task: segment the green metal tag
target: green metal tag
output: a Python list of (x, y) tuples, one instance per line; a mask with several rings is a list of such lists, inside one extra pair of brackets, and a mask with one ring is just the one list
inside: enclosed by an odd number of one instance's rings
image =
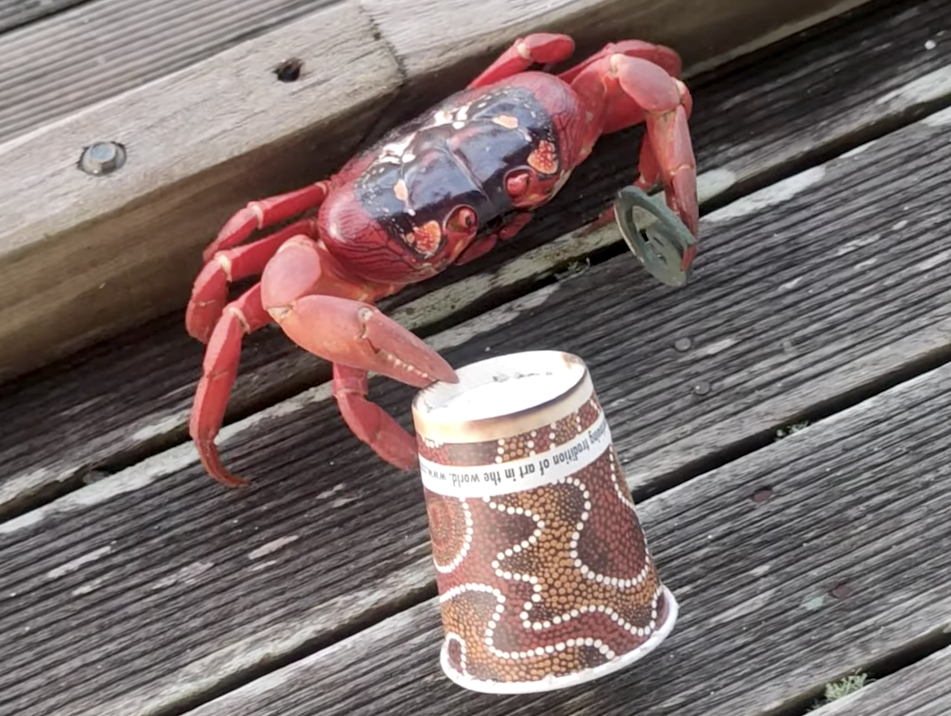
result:
[(623, 238), (635, 256), (652, 276), (663, 283), (673, 287), (683, 287), (691, 277), (691, 269), (683, 270), (682, 266), (685, 253), (697, 244), (696, 239), (675, 213), (661, 201), (653, 199), (642, 190), (632, 185), (619, 190), (615, 204), (615, 216)]

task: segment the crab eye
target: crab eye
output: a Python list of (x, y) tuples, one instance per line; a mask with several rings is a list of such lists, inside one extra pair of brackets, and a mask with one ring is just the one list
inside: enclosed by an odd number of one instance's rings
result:
[(510, 198), (515, 199), (523, 196), (528, 192), (530, 183), (530, 175), (528, 171), (524, 170), (521, 170), (510, 173), (506, 178), (505, 183), (506, 190)]
[(469, 207), (464, 206), (458, 208), (451, 214), (446, 223), (449, 231), (455, 233), (466, 234), (471, 232), (476, 226), (477, 222), (477, 218), (473, 209)]

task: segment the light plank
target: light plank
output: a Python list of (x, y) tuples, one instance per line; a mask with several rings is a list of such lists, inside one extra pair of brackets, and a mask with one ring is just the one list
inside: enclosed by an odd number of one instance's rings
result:
[[(661, 576), (680, 601), (680, 617), (672, 635), (648, 658), (614, 675), (568, 690), (525, 696), (490, 696), (464, 691), (443, 677), (437, 663), (442, 631), (434, 598), (190, 711), (189, 716), (283, 716), (369, 714), (377, 715), (473, 713), (510, 716), (588, 714), (611, 716), (638, 713), (659, 716), (763, 716), (788, 711), (845, 670), (890, 655), (921, 636), (951, 626), (951, 568), (942, 547), (951, 536), (951, 526), (937, 505), (951, 504), (951, 429), (942, 417), (951, 407), (951, 368), (945, 367), (888, 391), (830, 419), (640, 504), (638, 509)], [(816, 716), (882, 714), (907, 716), (946, 713), (917, 709), (930, 701), (910, 683), (904, 689), (888, 691), (878, 710), (819, 710)], [(916, 684), (925, 685), (927, 677), (941, 675), (928, 691), (934, 700), (947, 692), (947, 656), (919, 675)], [(750, 495), (769, 487), (772, 499), (758, 504)]]
[(38, 1), (0, 1), (0, 33), (12, 25), (21, 26), (0, 36), (0, 143), (36, 128), (190, 66), (234, 46), (335, 2), (331, 0), (207, 0), (197, 3), (186, 0), (95, 0), (79, 3), (75, 0)]
[[(934, 27), (951, 22), (951, 6), (941, 0), (890, 3), (846, 27), (815, 31), (802, 41), (791, 42), (751, 65), (725, 68), (695, 85), (694, 133), (702, 174), (702, 197), (707, 208), (798, 165), (926, 111), (951, 97), (951, 85), (937, 80), (951, 61), (951, 45), (944, 43), (927, 52), (921, 44)], [(184, 333), (181, 316), (176, 314), (151, 323), (0, 390), (0, 459), (6, 467), (0, 487), (0, 511), (21, 510), (38, 497), (76, 486), (89, 471), (131, 464), (155, 449), (181, 441), (201, 358), (201, 347)], [(634, 132), (604, 139), (593, 158), (581, 166), (562, 196), (513, 242), (481, 260), (398, 296), (387, 304), (388, 313), (408, 327), (425, 333), (491, 307), (525, 291), (569, 263), (619, 243), (618, 232), (607, 230), (583, 237), (570, 230), (593, 218), (617, 188), (630, 181)], [(326, 366), (293, 346), (280, 333), (267, 331), (247, 341), (229, 419), (240, 417), (327, 379)], [(633, 268), (628, 280), (649, 284), (646, 274)], [(933, 94), (913, 89), (929, 77)], [(59, 449), (47, 449), (51, 434)]]
[(881, 679), (873, 681), (852, 695), (828, 703), (810, 712), (809, 716), (882, 716), (886, 714), (898, 716), (944, 716), (951, 711), (951, 648), (946, 647), (909, 666)]
[[(412, 0), (398, 4), (383, 0), (363, 0), (363, 5), (371, 15), (412, 79), (418, 80), (438, 71), (442, 76), (460, 64), (469, 73), (476, 62), (484, 62), (505, 48), (513, 38), (536, 31), (567, 32), (579, 38), (579, 50), (589, 53), (609, 42), (626, 37), (645, 37), (677, 48), (689, 68), (716, 58), (725, 59), (771, 43), (821, 21), (860, 6), (865, 0), (780, 0), (766, 5), (730, 0), (698, 4), (689, 0), (605, 2), (601, 0), (556, 0), (542, 3), (531, 0), (486, 0), (475, 5), (465, 0)], [(438, 31), (421, 36), (418, 18), (424, 18)]]
[[(203, 247), (230, 213), (249, 200), (313, 181), (338, 168), (372, 127), (378, 132), (397, 122), (402, 113), (423, 110), (425, 98), (408, 92), (398, 111), (387, 104), (397, 90), (413, 83), (401, 58), (391, 54), (382, 28), (400, 15), (371, 22), (360, 0), (348, 0), (52, 123), (0, 146), (0, 165), (5, 166), (0, 195), (0, 380), (9, 378), (149, 319), (182, 307)], [(128, 144), (131, 158), (126, 168), (105, 179), (86, 176), (74, 167), (82, 146), (103, 138)], [(420, 6), (393, 3), (407, 13), (420, 44), (443, 37), (447, 26), (473, 24), (472, 8), (452, 4), (455, 14), (420, 15)], [(742, 7), (756, 15), (756, 33), (768, 32), (761, 18), (776, 16), (778, 25), (770, 26), (769, 37), (791, 31), (789, 10), (766, 14), (755, 4), (716, 0), (703, 6), (713, 15), (718, 7), (732, 7), (731, 22), (739, 45), (748, 41)], [(586, 14), (598, 8), (628, 8), (630, 0), (521, 0), (526, 18), (543, 12)], [(667, 40), (711, 61), (730, 44), (725, 37), (712, 45), (667, 32)], [(800, 23), (816, 22), (816, 13), (837, 12), (861, 0), (808, 0), (796, 16)], [(270, 70), (289, 55), (301, 58), (310, 69), (297, 83), (278, 83)], [(425, 79), (434, 99), (462, 86), (462, 78), (427, 69)], [(479, 26), (499, 39), (516, 31), (504, 15), (478, 15)], [(641, 20), (666, 18), (674, 1), (637, 0)], [(187, 5), (199, 13), (232, 4), (216, 0)], [(583, 42), (585, 26), (572, 30)], [(460, 44), (479, 52), (478, 42)]]
[[(351, 152), (400, 82), (400, 71), (383, 41), (374, 38), (372, 25), (354, 1), (338, 4), (200, 63), (0, 146), (0, 163), (6, 168), (0, 192), (0, 363), (0, 378), (43, 363), (54, 352), (67, 351), (100, 337), (117, 323), (127, 327), (183, 304), (194, 273), (201, 267), (201, 251), (227, 217), (247, 199), (298, 186), (335, 169)], [(129, 158), (122, 170), (105, 177), (89, 176), (75, 168), (83, 147), (99, 139), (126, 144)], [(308, 68), (296, 83), (279, 83), (271, 69), (289, 53), (300, 57)]]
[[(390, 470), (346, 431), (323, 385), (228, 427), (222, 439), (227, 464), (252, 480), (252, 490), (225, 491), (203, 474), (190, 445), (182, 445), (0, 525), (0, 562), (6, 567), (0, 586), (0, 632), (17, 635), (0, 678), (0, 690), (22, 716), (83, 709), (107, 716), (126, 713), (131, 703), (143, 714), (157, 713), (308, 650), (417, 599), (432, 589), (425, 516), (416, 476)], [(951, 145), (941, 141), (951, 114), (946, 111), (704, 217), (708, 245), (694, 285), (681, 292), (630, 279), (634, 260), (624, 255), (539, 290), (429, 339), (457, 366), (500, 351), (553, 347), (578, 353), (589, 363), (629, 480), (637, 490), (656, 491), (724, 451), (769, 439), (777, 428), (830, 400), (846, 400), (949, 353), (951, 270), (940, 245), (951, 188), (941, 174), (951, 168)], [(408, 425), (412, 389), (389, 381), (373, 381), (371, 395)], [(844, 464), (830, 492), (858, 499), (862, 465), (852, 475)], [(911, 489), (895, 468), (873, 488)], [(927, 446), (945, 446), (934, 410)], [(693, 346), (683, 354), (673, 344), (686, 336)], [(733, 524), (733, 513), (723, 513), (715, 524)], [(681, 523), (685, 535), (693, 530), (694, 518)], [(700, 396), (694, 389), (703, 381), (711, 388)], [(59, 685), (55, 692), (41, 688), (51, 679)]]

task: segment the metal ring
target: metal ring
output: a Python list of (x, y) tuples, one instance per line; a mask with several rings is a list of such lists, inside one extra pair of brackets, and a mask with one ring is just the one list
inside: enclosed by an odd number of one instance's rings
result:
[(696, 239), (679, 217), (662, 202), (653, 199), (638, 187), (631, 185), (618, 190), (615, 205), (615, 216), (623, 238), (635, 256), (652, 276), (668, 286), (683, 287), (691, 278), (691, 268), (683, 269), (684, 257), (691, 248), (696, 246)]

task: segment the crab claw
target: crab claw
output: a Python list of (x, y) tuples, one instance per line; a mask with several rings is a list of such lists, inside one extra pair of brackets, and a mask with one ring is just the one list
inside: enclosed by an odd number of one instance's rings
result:
[(324, 295), (307, 295), (292, 301), (290, 306), (269, 307), (268, 311), (291, 340), (306, 350), (333, 363), (378, 373), (421, 389), (438, 380), (454, 383), (458, 381), (455, 371), (442, 357), (411, 332), (379, 311), (376, 307), (360, 301)]

